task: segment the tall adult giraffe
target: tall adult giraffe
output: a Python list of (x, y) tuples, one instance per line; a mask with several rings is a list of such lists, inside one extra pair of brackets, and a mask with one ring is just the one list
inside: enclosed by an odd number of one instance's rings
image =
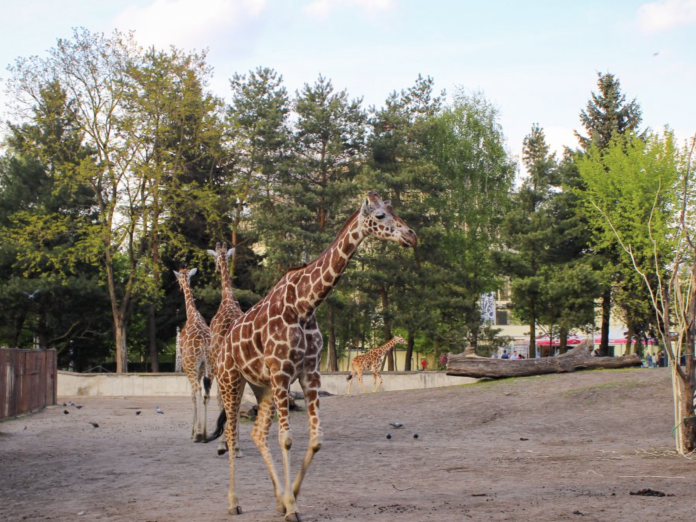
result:
[[(337, 284), (360, 243), (369, 236), (396, 241), (405, 247), (417, 245), (417, 236), (404, 221), (395, 215), (390, 203), (371, 191), (357, 212), (350, 217), (329, 247), (313, 262), (287, 272), (266, 296), (234, 323), (218, 359), (218, 378), (225, 408), (218, 421), (218, 428), (209, 440), (217, 439), (225, 430), (228, 447), (233, 447), (237, 438), (237, 421), (244, 381), (249, 383), (258, 400), (258, 414), (251, 435), (262, 455), (271, 477), (279, 510), (285, 513), (285, 521), (300, 521), (296, 501), (304, 476), (315, 454), (321, 448), (323, 436), (319, 418), (320, 360), (323, 341), (315, 317), (315, 311)], [(291, 483), (290, 454), (292, 439), (289, 422), (289, 387), (298, 379), (305, 396), (310, 428), (309, 446), (298, 474)], [(278, 414), (279, 436), (283, 465), (283, 483), (278, 478), (268, 444), (268, 434), (275, 408)], [(238, 514), (242, 512), (235, 493), (234, 457), (230, 454), (229, 514)]]
[[(229, 333), (232, 324), (235, 320), (243, 315), (240, 305), (235, 297), (229, 272), (228, 263), (230, 256), (234, 253), (234, 249), (227, 250), (227, 243), (217, 243), (215, 249), (206, 251), (215, 259), (216, 272), (220, 274), (222, 289), (221, 301), (217, 313), (210, 322), (211, 344), (208, 360), (208, 367), (212, 369), (213, 373), (217, 374), (217, 358), (222, 348), (225, 336)], [(218, 455), (223, 455), (227, 450), (226, 440), (221, 439), (217, 449)], [(217, 396), (220, 411), (224, 409), (221, 392)], [(234, 449), (236, 457), (242, 457), (238, 442)]]
[[(373, 393), (377, 391), (379, 387), (383, 382), (379, 369), (384, 355), (397, 344), (407, 344), (402, 336), (396, 336), (386, 343), (373, 349), (366, 353), (355, 357), (351, 363), (351, 373), (347, 379), (349, 381), (348, 388), (348, 396), (350, 393), (353, 377), (357, 375), (359, 384), (364, 394), (365, 390), (363, 383), (363, 371), (370, 370), (373, 372)], [(379, 384), (376, 383), (379, 378)]]
[(207, 359), (211, 341), (210, 330), (203, 316), (198, 311), (190, 287), (190, 279), (197, 272), (196, 268), (189, 270), (182, 267), (179, 272), (174, 271), (185, 299), (187, 320), (179, 336), (182, 369), (191, 384), (194, 412), (191, 438), (196, 442), (203, 442), (206, 438), (206, 429), (207, 407), (213, 375), (212, 371), (207, 363)]

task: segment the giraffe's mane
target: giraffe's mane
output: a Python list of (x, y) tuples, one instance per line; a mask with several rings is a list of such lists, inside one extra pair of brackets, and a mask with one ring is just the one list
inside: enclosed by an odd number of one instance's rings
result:
[(339, 230), (331, 244), (323, 251), (312, 261), (298, 266), (292, 267), (287, 270), (286, 275), (306, 268), (315, 265), (319, 260), (323, 258), (325, 254), (329, 251), (336, 245), (343, 234), (350, 226), (358, 215), (361, 209), (358, 209), (348, 218), (340, 230)]

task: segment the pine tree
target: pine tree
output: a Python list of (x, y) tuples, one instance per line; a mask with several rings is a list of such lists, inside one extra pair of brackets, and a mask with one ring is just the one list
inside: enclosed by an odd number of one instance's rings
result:
[[(593, 92), (585, 110), (580, 112), (580, 120), (588, 136), (575, 133), (585, 154), (593, 145), (601, 152), (608, 147), (612, 139), (631, 133), (635, 133), (640, 136), (639, 129), (642, 122), (642, 112), (638, 102), (634, 99), (627, 103), (625, 94), (621, 92), (620, 81), (612, 74), (608, 73), (604, 74), (598, 72), (598, 93)], [(601, 341), (600, 351), (606, 355), (608, 350), (610, 315), (612, 306), (612, 288), (620, 277), (614, 269), (619, 263), (620, 256), (615, 243), (596, 251), (597, 263), (603, 267), (604, 277), (602, 300)]]

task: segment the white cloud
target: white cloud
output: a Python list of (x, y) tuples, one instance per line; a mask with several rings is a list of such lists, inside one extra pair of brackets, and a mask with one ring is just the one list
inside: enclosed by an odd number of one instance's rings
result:
[(639, 26), (641, 30), (647, 33), (656, 33), (666, 31), (678, 27), (696, 23), (696, 0), (664, 0), (656, 2), (644, 4), (638, 9), (637, 20)]
[(309, 17), (319, 20), (326, 20), (331, 14), (334, 11), (346, 8), (361, 10), (371, 17), (374, 17), (383, 12), (388, 12), (394, 8), (396, 0), (312, 0), (309, 4), (305, 6), (304, 11)]
[(153, 45), (160, 48), (167, 48), (170, 44), (188, 49), (194, 47), (199, 49), (210, 46), (221, 38), (230, 37), (235, 33), (246, 32), (247, 24), (258, 19), (266, 7), (266, 0), (157, 0), (145, 7), (130, 6), (114, 19), (114, 26), (121, 30), (135, 30), (137, 42), (146, 46)]

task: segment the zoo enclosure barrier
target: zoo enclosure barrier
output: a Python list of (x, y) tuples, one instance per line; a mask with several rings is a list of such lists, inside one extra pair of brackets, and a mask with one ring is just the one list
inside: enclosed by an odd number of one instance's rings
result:
[(0, 348), (0, 420), (43, 409), (47, 406), (56, 404), (57, 394), (57, 352), (53, 350), (32, 350)]

